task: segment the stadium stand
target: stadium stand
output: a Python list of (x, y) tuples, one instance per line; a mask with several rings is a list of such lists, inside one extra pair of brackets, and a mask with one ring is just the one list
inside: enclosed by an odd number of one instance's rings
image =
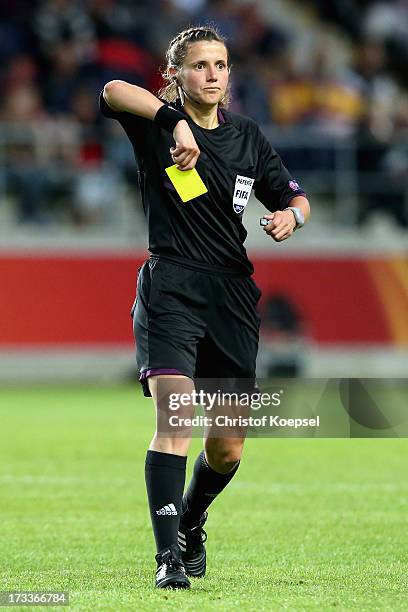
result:
[[(130, 145), (120, 127), (100, 116), (97, 97), (105, 82), (117, 77), (157, 92), (162, 84), (160, 73), (169, 39), (188, 24), (214, 22), (228, 39), (232, 65), (232, 110), (254, 117), (310, 196), (313, 207), (313, 223), (281, 249), (259, 241), (259, 217), (264, 210), (258, 205), (249, 206), (245, 220), (248, 231), (247, 249), (255, 260), (266, 303), (278, 304), (285, 320), (284, 304), (290, 304), (302, 322), (290, 347), (302, 352), (290, 361), (295, 369), (316, 375), (355, 372), (378, 373), (406, 372), (408, 341), (408, 278), (406, 257), (408, 234), (408, 10), (404, 1), (337, 0), (333, 2), (290, 0), (150, 0), (148, 10), (143, 0), (15, 0), (0, 4), (0, 79), (3, 94), (0, 103), (0, 266), (7, 280), (1, 306), (10, 319), (0, 327), (0, 377), (20, 376), (8, 351), (27, 349), (27, 373), (35, 363), (43, 372), (56, 362), (44, 349), (57, 345), (65, 361), (59, 370), (61, 377), (95, 371), (101, 347), (110, 347), (106, 362), (115, 373), (131, 360), (132, 344), (125, 321), (112, 335), (85, 331), (88, 313), (80, 304), (118, 280), (114, 262), (130, 273), (145, 255), (146, 233), (137, 187), (137, 169)], [(71, 325), (62, 336), (52, 312), (35, 328), (20, 326), (24, 311), (21, 293), (28, 274), (37, 300), (39, 317), (54, 295), (47, 283), (54, 283), (59, 305), (72, 315)], [(122, 279), (116, 304), (100, 305), (99, 324), (132, 301), (133, 275), (130, 285)], [(74, 298), (73, 271), (61, 264), (69, 259), (81, 261), (89, 292)], [(78, 342), (82, 359), (69, 371), (70, 349)], [(44, 368), (32, 353), (43, 348)], [(71, 333), (76, 327), (83, 330), (82, 340)], [(272, 336), (266, 320), (264, 343)], [(351, 304), (342, 299), (347, 292), (354, 297)], [(275, 280), (270, 278), (269, 264), (272, 260)], [(269, 347), (277, 347), (275, 330)], [(336, 273), (336, 286), (329, 285)]]

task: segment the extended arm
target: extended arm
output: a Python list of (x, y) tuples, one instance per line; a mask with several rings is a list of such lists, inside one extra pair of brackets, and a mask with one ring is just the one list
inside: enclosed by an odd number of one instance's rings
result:
[(120, 80), (114, 80), (107, 83), (104, 87), (103, 92), (103, 96), (106, 102), (112, 110), (119, 112), (128, 112), (148, 119), (153, 120), (160, 107), (163, 106), (163, 102), (147, 90)]
[[(160, 124), (157, 120), (158, 116), (158, 111), (166, 105), (150, 92), (138, 86), (119, 80), (114, 80), (109, 82), (104, 86), (103, 93), (103, 97), (105, 101), (112, 110), (116, 112), (127, 112), (155, 121)], [(177, 164), (180, 170), (188, 170), (194, 168), (200, 153), (199, 149), (192, 132), (186, 120), (180, 117), (178, 121), (172, 130), (173, 137), (175, 141), (175, 146), (170, 149), (173, 161)], [(172, 113), (178, 113), (178, 111), (169, 111)], [(163, 116), (163, 109), (161, 112)]]

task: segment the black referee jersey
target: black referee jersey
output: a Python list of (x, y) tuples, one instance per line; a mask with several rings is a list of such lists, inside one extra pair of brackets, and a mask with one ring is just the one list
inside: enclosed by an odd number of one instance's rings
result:
[(152, 121), (127, 112), (115, 112), (109, 106), (100, 94), (100, 108), (104, 116), (116, 119), (120, 122), (133, 146), (139, 169), (139, 182), (144, 210), (147, 219), (149, 235), (149, 250), (152, 254), (166, 256), (180, 263), (184, 261), (197, 262), (210, 269), (216, 266), (247, 275), (253, 274), (253, 267), (248, 258), (244, 244), (247, 234), (242, 222), (242, 216), (253, 188), (256, 197), (271, 212), (284, 209), (295, 196), (306, 195), (283, 165), (281, 159), (254, 121), (247, 117), (222, 109), (218, 110), (219, 126), (214, 129), (207, 129), (196, 124), (184, 110), (179, 100), (171, 105), (183, 112), (196, 140), (201, 153), (195, 168), (208, 189), (207, 193), (184, 203), (168, 178), (164, 168), (174, 165), (169, 148), (175, 145), (173, 136)]

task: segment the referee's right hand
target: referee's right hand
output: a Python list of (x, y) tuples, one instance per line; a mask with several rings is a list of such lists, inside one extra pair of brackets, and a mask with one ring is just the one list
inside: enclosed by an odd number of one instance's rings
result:
[(200, 152), (193, 134), (186, 120), (180, 120), (177, 124), (173, 131), (173, 135), (176, 145), (170, 148), (170, 153), (175, 164), (177, 164), (177, 168), (184, 171), (193, 169), (197, 162)]

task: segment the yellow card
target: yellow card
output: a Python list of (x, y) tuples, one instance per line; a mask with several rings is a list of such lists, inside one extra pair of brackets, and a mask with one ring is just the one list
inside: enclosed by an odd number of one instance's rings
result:
[(187, 202), (203, 194), (209, 192), (195, 168), (185, 171), (179, 170), (176, 164), (172, 166), (168, 167), (165, 170), (169, 178), (183, 202)]

